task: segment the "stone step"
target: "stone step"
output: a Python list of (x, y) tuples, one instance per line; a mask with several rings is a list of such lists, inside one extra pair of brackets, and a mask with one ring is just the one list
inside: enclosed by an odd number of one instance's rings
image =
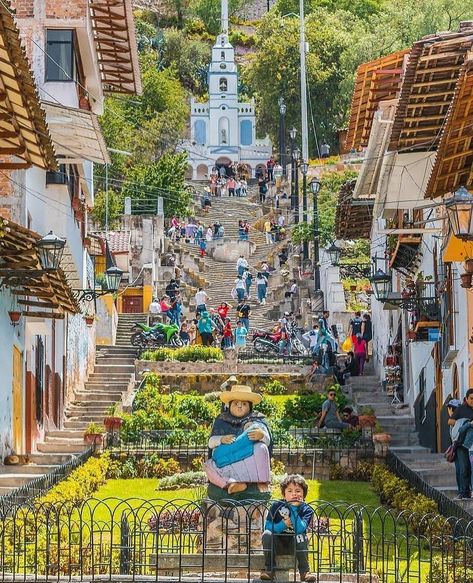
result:
[(0, 487), (8, 487), (15, 488), (19, 487), (28, 483), (33, 479), (38, 478), (44, 475), (44, 471), (42, 474), (34, 475), (27, 473), (22, 473), (21, 468), (19, 468), (19, 472), (14, 474), (0, 474)]
[(38, 465), (61, 465), (65, 463), (70, 461), (76, 457), (75, 455), (71, 454), (39, 453), (28, 454), (28, 457), (31, 462)]
[(88, 401), (92, 401), (95, 403), (99, 403), (103, 401), (105, 396), (107, 398), (107, 402), (113, 401), (116, 402), (121, 401), (122, 395), (124, 391), (113, 391), (104, 386), (102, 392), (95, 391), (89, 390), (84, 391), (75, 393), (74, 398), (70, 403), (72, 404), (77, 403)]
[(134, 364), (106, 364), (98, 363), (95, 367), (95, 372), (100, 373), (113, 375), (114, 372), (123, 373), (130, 372), (130, 376), (134, 371)]
[(101, 382), (105, 381), (106, 382), (111, 380), (116, 381), (120, 381), (124, 383), (128, 382), (131, 375), (127, 372), (122, 373), (114, 373), (112, 378), (110, 374), (104, 373), (94, 373), (90, 374), (87, 382), (93, 383), (96, 382)]
[(417, 445), (413, 446), (409, 446), (390, 446), (390, 450), (394, 453), (399, 457), (406, 455), (418, 455), (416, 454), (423, 455), (430, 454), (430, 449), (423, 446)]
[(134, 361), (135, 357), (131, 358), (119, 356), (115, 357), (99, 357), (96, 361), (95, 366), (101, 366), (105, 365), (121, 367), (119, 366), (133, 366)]
[(27, 475), (31, 475), (30, 479), (34, 479), (39, 475), (47, 474), (52, 472), (59, 466), (55, 465), (37, 465), (32, 463), (28, 464), (9, 466), (1, 466), (0, 471), (0, 476), (5, 475), (18, 474)]
[(0, 503), (1, 501), (1, 497), (9, 494), (15, 490), (16, 489), (15, 487), (11, 487), (3, 486), (0, 485)]
[(417, 468), (414, 466), (411, 468), (425, 481), (431, 485), (439, 489), (445, 486), (456, 486), (455, 469), (452, 463), (453, 469), (451, 466), (450, 471), (444, 469), (440, 470), (440, 468)]
[(66, 411), (66, 419), (64, 423), (66, 428), (71, 428), (68, 421), (79, 421), (86, 424), (86, 427), (90, 423), (94, 422), (95, 423), (103, 424), (103, 420), (105, 416), (103, 412), (98, 414), (96, 413), (85, 412), (81, 415), (74, 412), (70, 412)]
[(86, 450), (88, 446), (82, 442), (81, 444), (77, 443), (61, 442), (44, 442), (37, 444), (37, 449), (39, 452), (50, 453), (80, 453)]
[(70, 417), (72, 418), (67, 418), (64, 422), (64, 427), (69, 430), (79, 430), (83, 433), (89, 424), (91, 422), (81, 419), (79, 419), (75, 417)]
[(49, 431), (46, 435), (47, 437), (67, 439), (83, 439), (83, 432), (79, 430), (69, 430), (65, 429), (63, 430)]
[(77, 445), (83, 445), (83, 436), (76, 437), (72, 438), (68, 438), (63, 436), (52, 436), (47, 434), (44, 439), (44, 443), (51, 443)]

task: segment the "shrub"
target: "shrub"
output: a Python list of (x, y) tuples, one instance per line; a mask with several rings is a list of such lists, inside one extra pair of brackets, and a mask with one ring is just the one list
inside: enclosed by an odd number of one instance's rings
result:
[(280, 417), (279, 409), (278, 405), (274, 402), (270, 400), (263, 397), (262, 401), (254, 406), (254, 410), (261, 413), (267, 417), (268, 417), (268, 420), (273, 420)]
[(438, 515), (438, 506), (435, 501), (419, 493), (414, 489), (410, 487), (408, 482), (398, 477), (382, 465), (376, 465), (373, 469), (371, 481), (374, 489), (379, 496), (382, 503), (390, 506), (401, 513), (405, 513), (405, 518), (413, 530), (417, 534), (423, 534), (428, 531), (433, 534), (448, 534), (450, 531), (450, 526), (445, 518)]
[(110, 465), (107, 477), (119, 479), (146, 478), (161, 478), (179, 473), (181, 470), (178, 461), (172, 458), (165, 459), (160, 457), (155, 453), (140, 457), (131, 455), (120, 456), (118, 459), (113, 460)]
[(174, 475), (161, 479), (156, 490), (172, 490), (187, 487), (187, 488), (192, 487), (201, 486), (207, 484), (207, 477), (204, 471), (193, 471)]
[(261, 387), (261, 391), (263, 394), (274, 395), (282, 395), (287, 393), (286, 387), (279, 381), (275, 379), (272, 379), (266, 383)]
[[(287, 428), (292, 426), (299, 427), (305, 427), (314, 425), (318, 416), (321, 412), (323, 403), (326, 399), (326, 394), (316, 393), (310, 394), (298, 395), (293, 399), (287, 400), (284, 405), (284, 410), (282, 418), (283, 426)], [(339, 411), (346, 405), (346, 398), (341, 391), (339, 385), (333, 385), (327, 390), (333, 390), (337, 393), (335, 400), (337, 404)]]
[(48, 504), (68, 507), (75, 506), (79, 506), (83, 501), (91, 496), (100, 486), (106, 482), (106, 478), (110, 463), (110, 457), (107, 452), (98, 457), (89, 458), (84, 464), (73, 470), (69, 476), (55, 486), (46, 494), (35, 501), (39, 506)]
[(273, 458), (271, 460), (271, 467), (273, 476), (276, 475), (284, 475), (286, 472), (284, 464), (282, 461), (278, 461)]
[(218, 362), (223, 361), (224, 356), (221, 348), (196, 345), (174, 349), (165, 347), (144, 351), (142, 355), (142, 360), (147, 360), (161, 362), (163, 361), (172, 362), (176, 361), (181, 362)]
[(217, 404), (209, 403), (202, 398), (190, 397), (184, 397), (179, 403), (177, 407), (177, 411), (191, 419), (200, 425), (210, 425), (218, 414), (220, 408)]

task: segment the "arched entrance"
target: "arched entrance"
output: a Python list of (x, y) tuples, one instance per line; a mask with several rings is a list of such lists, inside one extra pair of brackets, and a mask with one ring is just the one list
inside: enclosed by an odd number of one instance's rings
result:
[(218, 158), (215, 164), (220, 175), (220, 169), (223, 165), (225, 167), (226, 175), (227, 176), (229, 176), (233, 174), (232, 167), (232, 163), (230, 159), (227, 157), (223, 156)]
[(206, 180), (208, 177), (208, 169), (207, 165), (203, 164), (199, 164), (197, 167), (197, 172), (196, 179), (199, 180)]

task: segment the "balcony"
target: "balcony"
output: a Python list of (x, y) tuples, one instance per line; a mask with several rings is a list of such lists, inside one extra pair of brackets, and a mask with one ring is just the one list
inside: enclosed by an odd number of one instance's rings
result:
[(397, 240), (396, 245), (391, 255), (390, 267), (407, 276), (411, 276), (417, 270), (420, 260), (420, 248), (422, 240), (422, 236), (418, 234), (412, 235), (400, 235)]

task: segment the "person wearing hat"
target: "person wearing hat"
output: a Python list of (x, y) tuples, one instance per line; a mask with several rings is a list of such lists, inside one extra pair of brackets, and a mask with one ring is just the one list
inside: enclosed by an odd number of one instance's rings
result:
[(466, 421), (463, 417), (455, 420), (454, 416), (462, 404), (460, 400), (456, 399), (450, 399), (447, 403), (447, 410), (449, 418), (448, 422), (451, 440), (455, 448), (455, 455), (454, 459), (457, 488), (457, 499), (471, 498), (470, 482), (471, 480), (471, 468), (469, 473), (470, 462), (468, 458), (468, 451), (458, 443), (460, 430)]
[(209, 482), (232, 495), (246, 490), (249, 484), (255, 484), (260, 492), (268, 492), (270, 479), (270, 465), (271, 435), (264, 416), (260, 412), (253, 412), (253, 405), (260, 403), (262, 398), (260, 394), (253, 392), (250, 387), (236, 384), (219, 395), (223, 405), (223, 410), (215, 420), (213, 425), (209, 442), (209, 459), (204, 466)]

